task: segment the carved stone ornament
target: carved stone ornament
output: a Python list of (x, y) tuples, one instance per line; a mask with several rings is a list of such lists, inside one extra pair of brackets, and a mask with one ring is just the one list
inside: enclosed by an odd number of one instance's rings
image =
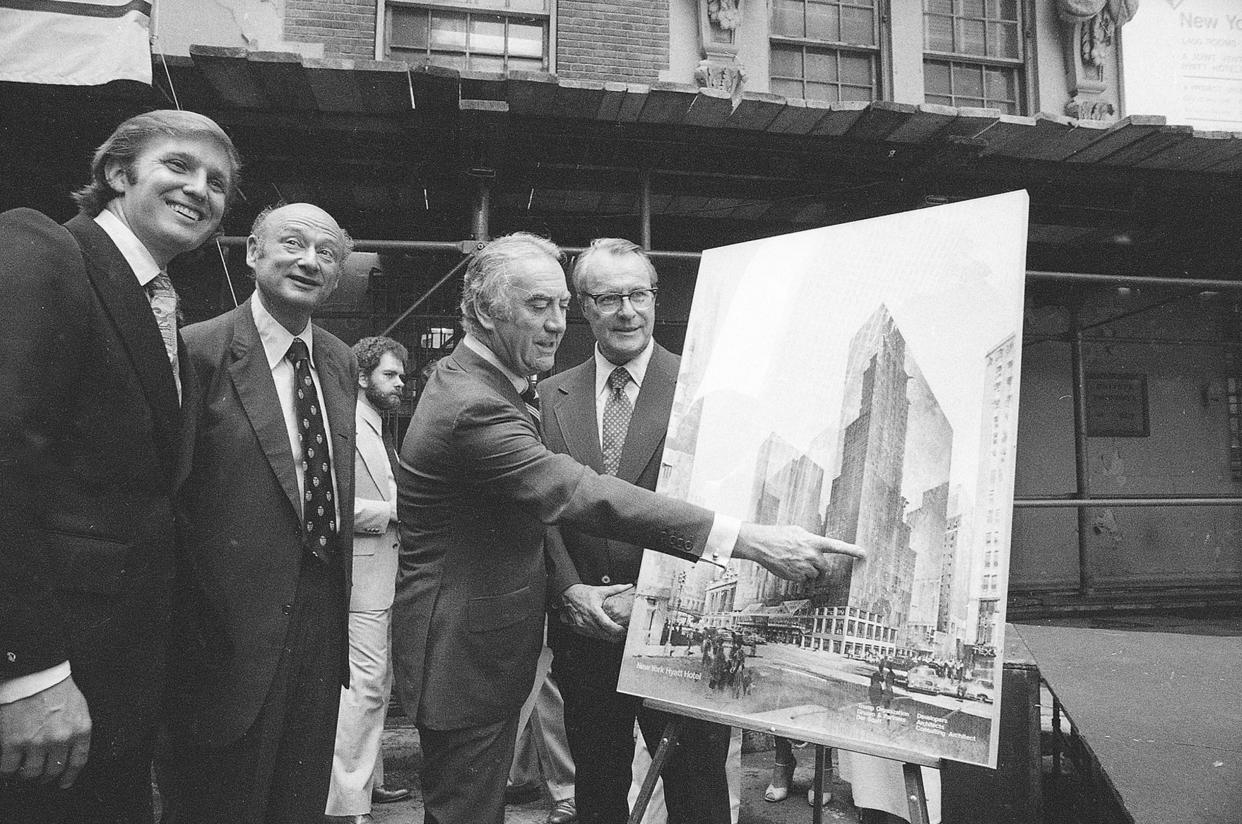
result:
[(1068, 84), (1072, 98), (1066, 106), (1066, 113), (1074, 118), (1105, 120), (1112, 119), (1117, 112), (1114, 105), (1097, 97), (1109, 88), (1104, 75), (1116, 40), (1116, 33), (1137, 11), (1139, 0), (1056, 0), (1056, 8), (1062, 23)]
[(739, 97), (746, 79), (745, 67), (737, 60), (739, 30), (742, 24), (742, 0), (696, 0), (698, 7), (700, 48), (703, 59), (693, 73), (700, 88), (711, 88), (725, 91), (735, 98)]

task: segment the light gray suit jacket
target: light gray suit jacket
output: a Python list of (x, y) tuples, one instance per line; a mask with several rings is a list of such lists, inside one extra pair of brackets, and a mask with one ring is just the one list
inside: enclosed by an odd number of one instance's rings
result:
[(395, 493), (389, 482), (390, 467), (388, 454), (380, 431), (364, 412), (364, 402), (360, 397), (356, 408), (355, 487), (352, 585), (350, 611), (357, 612), (389, 609), (393, 601), (398, 557), (399, 539), (396, 522), (391, 519)]

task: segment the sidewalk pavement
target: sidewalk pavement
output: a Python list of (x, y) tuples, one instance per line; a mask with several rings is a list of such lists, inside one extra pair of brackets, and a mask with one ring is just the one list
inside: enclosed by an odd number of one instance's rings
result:
[[(780, 803), (765, 802), (763, 795), (770, 776), (773, 751), (745, 753), (742, 759), (742, 794), (739, 824), (811, 824), (813, 811), (806, 801), (806, 794), (813, 778), (814, 750), (810, 747), (796, 751), (798, 767), (794, 777), (794, 790), (786, 800)], [(372, 813), (377, 824), (423, 824), (424, 816), (422, 800), (417, 778), (422, 758), (416, 729), (409, 726), (395, 726), (391, 719), (383, 737), (386, 783), (389, 788), (407, 787), (412, 790), (411, 798), (404, 802), (374, 806)], [(850, 802), (849, 785), (835, 780), (833, 787), (834, 799), (824, 810), (823, 821), (827, 824), (855, 824), (858, 820)], [(506, 824), (544, 824), (553, 802), (545, 796), (529, 804), (511, 805), (506, 808)]]

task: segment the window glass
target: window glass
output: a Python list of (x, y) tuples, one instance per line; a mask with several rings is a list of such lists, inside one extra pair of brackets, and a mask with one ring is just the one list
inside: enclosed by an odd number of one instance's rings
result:
[(804, 4), (798, 0), (775, 0), (773, 7), (772, 24), (772, 34), (794, 37), (802, 37), (805, 33), (803, 26), (803, 12)]
[(544, 51), (544, 28), (540, 25), (510, 21), (509, 26), (508, 46), (511, 59), (515, 57), (534, 58), (538, 60), (541, 68)]
[(503, 55), (505, 51), (505, 19), (486, 16), (475, 15), (470, 18), (469, 31), (469, 50), (471, 54), (481, 54)]
[(874, 11), (870, 9), (846, 7), (842, 9), (841, 39), (847, 43), (866, 45), (876, 45), (874, 18)]
[(839, 9), (835, 4), (831, 5), (822, 3), (808, 2), (806, 8), (806, 36), (813, 39), (833, 41), (837, 41), (842, 39), (840, 28)]
[(448, 49), (465, 51), (466, 45), (466, 24), (467, 20), (465, 15), (439, 12), (432, 12), (431, 19), (431, 39), (430, 46), (434, 49)]
[(428, 17), (426, 11), (419, 10), (419, 13), (404, 14), (394, 15), (392, 21), (392, 45), (397, 46), (421, 48), (426, 48), (428, 35)]

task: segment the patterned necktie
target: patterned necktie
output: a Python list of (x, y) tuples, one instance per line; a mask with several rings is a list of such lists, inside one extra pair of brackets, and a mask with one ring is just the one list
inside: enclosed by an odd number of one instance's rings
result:
[(611, 391), (605, 403), (603, 417), (602, 444), (606, 474), (615, 475), (619, 469), (623, 445), (634, 407), (624, 390), (632, 378), (626, 367), (617, 367), (609, 374), (608, 385)]
[(168, 275), (161, 270), (158, 275), (146, 284), (146, 288), (152, 311), (158, 326), (171, 367), (179, 398), (181, 394), (177, 342), (177, 308), (178, 298)]
[(521, 397), (529, 413), (537, 426), (541, 425), (541, 415), (538, 394), (534, 380), (528, 380), (527, 388), (521, 393)]
[(311, 373), (309, 352), (303, 339), (294, 338), (287, 355), (294, 367), (295, 409), (297, 414), (299, 437), (303, 454), (302, 468), (304, 480), (303, 518), (304, 522), (303, 547), (319, 560), (326, 565), (332, 560), (331, 541), (337, 532), (333, 502), (331, 463), (321, 405)]

